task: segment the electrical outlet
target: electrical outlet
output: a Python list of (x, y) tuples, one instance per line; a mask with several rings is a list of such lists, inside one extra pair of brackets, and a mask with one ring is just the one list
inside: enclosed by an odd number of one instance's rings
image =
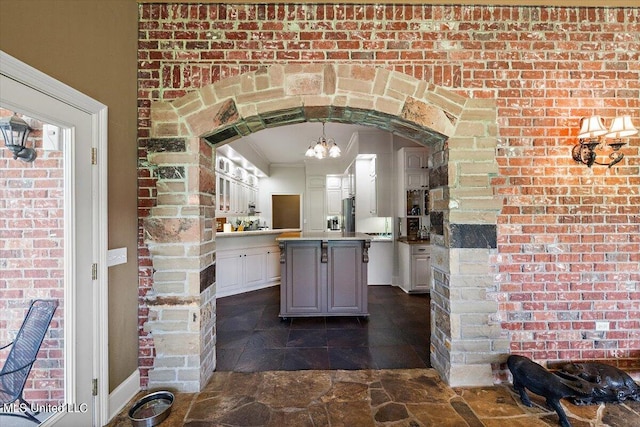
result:
[(595, 328), (596, 331), (609, 331), (609, 322), (607, 321), (596, 321)]
[(48, 124), (43, 124), (42, 135), (42, 146), (45, 151), (56, 151), (60, 150), (60, 136), (61, 129), (56, 126)]
[(109, 267), (117, 265), (127, 263), (127, 247), (122, 248), (112, 249), (107, 251), (107, 266)]

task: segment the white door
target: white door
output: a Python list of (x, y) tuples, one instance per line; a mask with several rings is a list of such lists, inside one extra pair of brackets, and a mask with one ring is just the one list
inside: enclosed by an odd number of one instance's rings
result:
[[(106, 349), (104, 324), (105, 306), (99, 297), (104, 297), (106, 274), (106, 263), (99, 264), (100, 259), (106, 261), (106, 223), (101, 223), (105, 220), (106, 204), (99, 182), (104, 179), (104, 174), (92, 159), (94, 144), (102, 138), (96, 136), (97, 128), (103, 125), (102, 118), (96, 121), (96, 114), (84, 111), (32, 87), (24, 83), (28, 76), (10, 74), (16, 70), (6, 65), (13, 58), (2, 56), (3, 65), (0, 75), (0, 107), (60, 128), (60, 155), (63, 159), (62, 179), (64, 206), (64, 224), (63, 277), (62, 304), (58, 309), (63, 314), (64, 354), (64, 396), (47, 420), (41, 425), (74, 426), (102, 425), (104, 421), (103, 407), (106, 396), (100, 396), (100, 390), (108, 390), (107, 377), (103, 375), (106, 370), (106, 355), (95, 349)], [(94, 396), (94, 379), (99, 379), (103, 382), (98, 387), (98, 397)], [(47, 81), (26, 65), (28, 74), (32, 73), (42, 81)], [(44, 158), (35, 160), (33, 167), (38, 167), (37, 162), (46, 162)], [(4, 417), (0, 424), (7, 422), (11, 423), (11, 418)]]

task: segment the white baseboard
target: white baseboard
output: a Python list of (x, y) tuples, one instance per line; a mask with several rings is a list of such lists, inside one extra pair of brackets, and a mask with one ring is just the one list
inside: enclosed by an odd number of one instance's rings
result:
[(121, 412), (122, 410), (141, 389), (140, 384), (140, 374), (137, 368), (132, 374), (110, 393), (109, 398), (109, 420), (111, 420)]

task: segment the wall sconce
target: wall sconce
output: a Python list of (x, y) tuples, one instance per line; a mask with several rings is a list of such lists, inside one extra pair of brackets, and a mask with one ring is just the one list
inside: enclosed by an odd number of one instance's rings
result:
[(36, 152), (33, 148), (29, 148), (25, 146), (29, 132), (32, 130), (29, 126), (26, 121), (19, 117), (14, 113), (13, 117), (0, 119), (0, 131), (1, 131), (7, 148), (12, 151), (14, 160), (19, 158), (21, 160), (25, 162), (33, 162), (37, 156)]
[[(605, 127), (603, 119), (599, 116), (595, 115), (587, 118), (582, 118), (580, 122), (580, 130), (578, 135), (579, 143), (574, 146), (572, 150), (572, 156), (575, 161), (582, 163), (590, 167), (594, 164), (601, 165), (605, 165), (610, 168), (622, 160), (625, 155), (618, 150), (625, 144), (621, 139), (637, 134), (638, 130), (633, 126), (630, 115), (618, 116), (613, 120), (609, 129)], [(596, 151), (602, 151), (613, 150), (608, 156), (611, 161), (607, 163), (597, 161), (597, 155)], [(607, 138), (614, 139), (610, 142), (605, 141)]]

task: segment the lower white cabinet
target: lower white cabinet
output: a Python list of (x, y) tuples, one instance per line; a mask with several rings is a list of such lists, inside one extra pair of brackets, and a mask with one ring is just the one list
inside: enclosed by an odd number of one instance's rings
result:
[(398, 285), (407, 293), (430, 293), (431, 273), (430, 248), (428, 244), (410, 244), (399, 242), (398, 247), (399, 275), (399, 281)]
[(275, 282), (279, 281), (281, 277), (280, 268), (280, 251), (278, 246), (268, 248), (266, 256), (266, 278), (269, 283)]
[(379, 241), (373, 240), (369, 249), (368, 278), (368, 285), (389, 285), (392, 283), (393, 265), (393, 241)]
[(237, 294), (270, 286), (280, 280), (280, 254), (278, 246), (250, 247), (249, 248), (219, 251), (216, 254), (216, 270), (217, 296), (222, 297)]

